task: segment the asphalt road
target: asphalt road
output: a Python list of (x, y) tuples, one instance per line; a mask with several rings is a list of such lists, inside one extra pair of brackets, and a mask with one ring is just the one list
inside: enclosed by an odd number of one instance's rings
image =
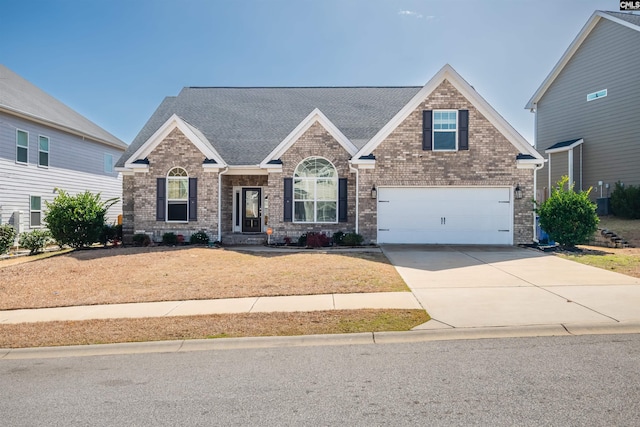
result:
[(10, 360), (0, 360), (0, 424), (4, 426), (63, 426), (252, 425), (365, 426), (386, 425), (581, 426), (586, 425), (637, 426), (640, 419), (640, 335), (603, 335), (597, 336), (494, 339), (417, 343), (225, 350), (176, 353)]

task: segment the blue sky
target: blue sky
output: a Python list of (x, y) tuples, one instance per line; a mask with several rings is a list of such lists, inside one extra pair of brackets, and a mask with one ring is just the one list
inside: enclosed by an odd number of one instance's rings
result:
[(528, 140), (533, 143), (533, 115), (523, 107), (595, 10), (619, 10), (618, 0), (179, 0), (2, 0), (0, 11), (0, 62), (129, 144), (165, 96), (176, 96), (183, 86), (396, 86), (425, 84), (446, 62), (452, 65), (473, 87)]

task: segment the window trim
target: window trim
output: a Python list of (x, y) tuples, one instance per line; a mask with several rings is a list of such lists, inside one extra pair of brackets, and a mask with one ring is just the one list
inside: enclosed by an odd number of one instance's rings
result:
[[(293, 172), (292, 181), (292, 222), (300, 224), (337, 224), (339, 219), (339, 178), (338, 171), (334, 164), (329, 160), (320, 156), (310, 156), (303, 159), (296, 167)], [(333, 180), (335, 183), (336, 194), (335, 203), (335, 221), (318, 221), (318, 211), (317, 213), (318, 202), (334, 202), (334, 200), (318, 200), (317, 195), (317, 188), (318, 180)], [(307, 181), (313, 181), (314, 188), (313, 209), (313, 221), (302, 221), (296, 220), (295, 210), (296, 206), (296, 202), (307, 202), (312, 200), (306, 199), (296, 199), (296, 180)], [(335, 172), (335, 176), (333, 178), (323, 177), (297, 177), (296, 172), (301, 165), (307, 161), (319, 159), (324, 160), (332, 167)]]
[[(167, 174), (166, 179), (165, 220), (165, 222), (170, 223), (189, 223), (189, 175), (186, 169), (179, 166), (177, 166), (170, 169)], [(185, 180), (187, 185), (186, 186), (187, 191), (186, 198), (182, 199), (173, 199), (169, 198), (170, 184), (169, 186), (170, 181), (177, 181), (180, 180)], [(177, 201), (180, 204), (184, 203), (186, 207), (186, 218), (183, 220), (169, 220), (169, 204), (178, 204)], [(187, 175), (173, 176), (169, 176), (172, 172), (179, 169), (182, 170)]]
[[(21, 129), (16, 129), (16, 142), (15, 163), (23, 165), (28, 165), (29, 163), (29, 132)], [(19, 140), (18, 136), (20, 132), (21, 132), (27, 135), (26, 136), (27, 143), (26, 147), (22, 146), (19, 145)], [(18, 158), (18, 152), (21, 148), (26, 150), (26, 158), (27, 158), (26, 162), (19, 161)]]
[[(32, 228), (43, 228), (42, 221), (43, 220), (42, 215), (42, 196), (40, 195), (29, 195), (29, 227)], [(37, 210), (32, 209), (32, 200), (35, 196), (36, 197), (40, 199), (40, 208), (41, 209)], [(32, 222), (32, 214), (38, 212), (36, 213), (40, 213), (40, 223), (36, 225), (35, 226)]]
[[(49, 169), (50, 161), (50, 138), (44, 135), (38, 135), (38, 167), (45, 168)], [(40, 157), (41, 153), (46, 153), (47, 155), (47, 163), (46, 165), (42, 165), (40, 161)], [(46, 139), (47, 143), (47, 150), (41, 150), (41, 146), (40, 145), (41, 139)]]
[[(431, 151), (444, 152), (455, 152), (459, 151), (459, 140), (458, 142), (459, 134), (459, 110), (449, 109), (433, 109), (432, 112), (432, 144)], [(454, 135), (455, 149), (442, 149), (436, 148), (436, 139), (435, 137), (436, 133), (442, 133), (447, 132), (449, 133), (453, 130), (449, 129), (444, 130), (440, 129), (441, 130), (436, 129), (436, 122), (435, 113), (438, 112), (442, 113), (444, 112), (448, 113), (455, 112), (455, 130), (453, 131)]]

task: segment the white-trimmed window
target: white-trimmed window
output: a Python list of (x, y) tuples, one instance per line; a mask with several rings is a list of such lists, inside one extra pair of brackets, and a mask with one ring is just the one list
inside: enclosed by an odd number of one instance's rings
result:
[(458, 110), (433, 110), (433, 151), (453, 151), (457, 150), (457, 129), (458, 131), (457, 121)]
[(30, 228), (38, 227), (42, 227), (42, 215), (41, 202), (42, 204), (41, 196), (35, 196), (31, 195), (30, 198)]
[(16, 133), (16, 162), (23, 164), (28, 164), (28, 142), (29, 136), (28, 132), (18, 129)]
[(324, 158), (316, 157), (311, 157), (304, 160), (296, 167), (293, 179), (294, 222), (313, 223), (337, 223), (338, 185), (338, 174), (333, 164)]
[(38, 148), (38, 165), (42, 167), (49, 167), (49, 138), (45, 136), (40, 135), (38, 142), (39, 143)]
[(167, 221), (176, 222), (188, 222), (189, 186), (189, 180), (188, 175), (185, 169), (177, 167), (170, 170), (167, 176)]
[(107, 173), (112, 173), (113, 171), (113, 156), (110, 154), (104, 154), (104, 162), (103, 160), (104, 168), (104, 172)]

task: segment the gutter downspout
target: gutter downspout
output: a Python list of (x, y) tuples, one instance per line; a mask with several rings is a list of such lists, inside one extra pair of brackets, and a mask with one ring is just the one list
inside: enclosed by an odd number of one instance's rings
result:
[(349, 162), (349, 169), (351, 172), (355, 172), (356, 180), (356, 185), (355, 218), (355, 233), (358, 234), (359, 232), (359, 169), (352, 166), (352, 162), (350, 160)]
[(533, 216), (533, 240), (538, 243), (539, 241), (537, 234), (536, 214), (535, 209), (537, 206), (537, 172), (544, 167), (544, 161), (540, 165), (536, 165), (533, 171), (534, 175), (534, 179), (533, 186), (534, 192), (533, 203), (534, 207)]
[(222, 236), (222, 226), (221, 222), (222, 214), (222, 199), (221, 195), (222, 191), (222, 176), (228, 172), (230, 168), (225, 167), (223, 171), (218, 173), (218, 196), (217, 194), (218, 202), (218, 239), (217, 237), (218, 242), (221, 242)]

